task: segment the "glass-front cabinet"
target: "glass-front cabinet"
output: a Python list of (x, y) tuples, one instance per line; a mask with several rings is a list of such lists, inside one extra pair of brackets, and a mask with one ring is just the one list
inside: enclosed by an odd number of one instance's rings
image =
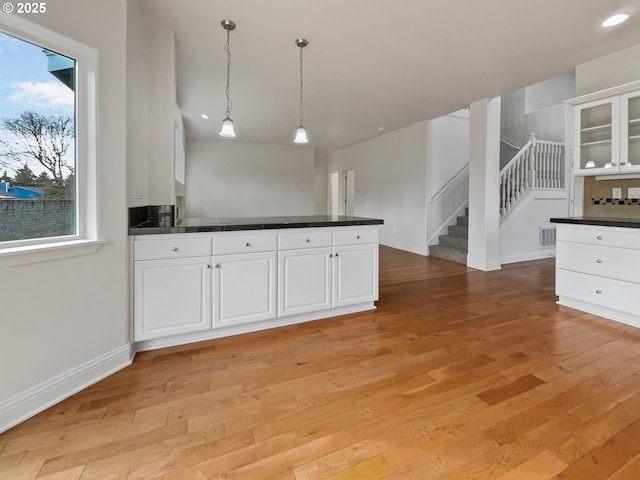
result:
[[(575, 106), (575, 131), (574, 174), (579, 175), (595, 175), (640, 173), (640, 81), (635, 83), (573, 99), (566, 102)], [(636, 88), (632, 92), (629, 88)]]
[(621, 137), (622, 139), (620, 156), (623, 163), (621, 167), (635, 171), (640, 168), (640, 92), (633, 93), (621, 96), (621, 112), (624, 122), (621, 127)]

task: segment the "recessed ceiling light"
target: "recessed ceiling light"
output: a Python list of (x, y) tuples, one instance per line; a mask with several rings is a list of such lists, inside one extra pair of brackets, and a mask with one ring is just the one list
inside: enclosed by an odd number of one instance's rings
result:
[(610, 27), (615, 26), (625, 21), (629, 18), (629, 14), (619, 13), (614, 15), (613, 15), (606, 19), (602, 24), (603, 27)]
[(383, 126), (379, 126), (378, 129), (380, 131), (384, 131), (385, 127)]
[(203, 113), (202, 115), (201, 113), (201, 117), (206, 120), (210, 118), (209, 117), (207, 114)]

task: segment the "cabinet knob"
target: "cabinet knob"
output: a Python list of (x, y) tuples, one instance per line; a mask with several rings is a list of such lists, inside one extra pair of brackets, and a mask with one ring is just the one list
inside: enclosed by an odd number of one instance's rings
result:
[(206, 265), (205, 266), (206, 269), (210, 269), (211, 267), (212, 266), (208, 264)]
[(329, 254), (329, 257), (332, 258), (333, 256), (333, 254)]
[(171, 248), (172, 253), (173, 252), (177, 252), (178, 250), (178, 248), (174, 246), (174, 247)]
[(306, 243), (310, 243), (310, 239), (308, 237), (305, 241)]
[(336, 257), (340, 256), (339, 255), (336, 251), (335, 256)]
[(249, 247), (252, 245), (248, 242), (247, 241), (245, 245), (247, 246), (245, 247)]
[(616, 164), (615, 162), (611, 164), (614, 168), (615, 167), (617, 166), (617, 162)]
[(596, 262), (597, 263), (599, 264), (603, 262), (602, 261), (601, 259), (597, 259)]
[(356, 239), (360, 239), (360, 235), (357, 235)]
[(218, 268), (216, 269), (220, 268), (220, 264), (218, 263), (214, 265), (214, 268)]
[(596, 236), (597, 240), (602, 240), (602, 236), (597, 236), (597, 238)]
[(598, 294), (602, 294), (602, 291), (598, 289), (597, 289), (595, 293)]

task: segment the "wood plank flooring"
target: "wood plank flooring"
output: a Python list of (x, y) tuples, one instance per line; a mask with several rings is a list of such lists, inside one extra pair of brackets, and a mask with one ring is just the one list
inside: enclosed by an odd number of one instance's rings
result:
[[(467, 267), (382, 248), (380, 301), (377, 310), (262, 332), (138, 354), (133, 365), (0, 435), (0, 479), (97, 480), (258, 479), (263, 480), (376, 479), (627, 480), (640, 478), (640, 330), (554, 304), (554, 259), (508, 265), (499, 272), (468, 271)], [(425, 263), (449, 272), (446, 276), (418, 279)], [(421, 266), (411, 269), (411, 258)]]

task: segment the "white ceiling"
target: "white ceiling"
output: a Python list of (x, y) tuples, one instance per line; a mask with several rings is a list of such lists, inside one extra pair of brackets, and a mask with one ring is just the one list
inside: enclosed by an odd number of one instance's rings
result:
[[(224, 49), (226, 34), (219, 21), (233, 19), (238, 26), (231, 34), (231, 86), (232, 113), (237, 135), (236, 141), (291, 145), (299, 114), (299, 51), (294, 42), (299, 36), (310, 40), (304, 51), (304, 120), (313, 147), (328, 149), (342, 148), (425, 119), (433, 118), (460, 109), (480, 99), (497, 96), (572, 70), (576, 65), (640, 43), (640, 0), (142, 0), (145, 12), (175, 30), (178, 73), (178, 98), (189, 137), (217, 137), (225, 107), (226, 56)], [(626, 23), (605, 31), (599, 23), (618, 10), (634, 14)], [(211, 116), (208, 121), (201, 119), (202, 112)]]

